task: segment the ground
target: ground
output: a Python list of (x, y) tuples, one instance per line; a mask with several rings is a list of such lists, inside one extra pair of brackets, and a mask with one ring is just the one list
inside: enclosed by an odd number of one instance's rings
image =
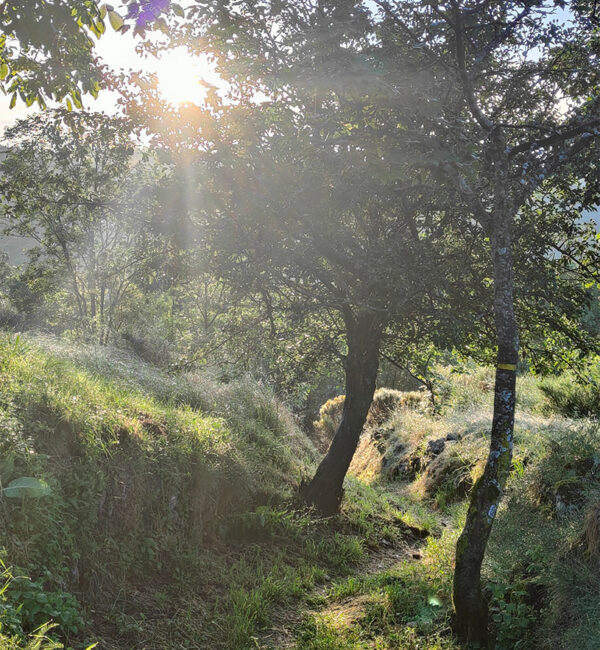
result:
[[(446, 650), (459, 648), (451, 629), (451, 590), (455, 543), (464, 521), (470, 488), (480, 473), (487, 451), (491, 409), (491, 370), (472, 366), (459, 373), (440, 369), (441, 412), (431, 412), (428, 400), (383, 394), (388, 407), (369, 420), (346, 483), (341, 514), (325, 520), (302, 508), (295, 496), (301, 480), (309, 477), (320, 457), (311, 436), (270, 392), (249, 378), (224, 385), (205, 375), (167, 375), (119, 351), (71, 345), (54, 339), (3, 336), (0, 341), (0, 482), (0, 559), (4, 566), (0, 594), (0, 647), (45, 649), (62, 646), (79, 650), (96, 643), (100, 649), (200, 649), (231, 650), (293, 648), (300, 650)], [(572, 414), (592, 402), (588, 393), (578, 394), (569, 376), (544, 381), (527, 375), (520, 377), (515, 456), (507, 491), (497, 516), (484, 567), (484, 588), (490, 603), (490, 628), (496, 649), (596, 650), (600, 636), (600, 592), (598, 514), (600, 499), (600, 435), (597, 421)], [(34, 629), (49, 622), (55, 626), (33, 641)], [(562, 400), (561, 382), (566, 383), (569, 400)], [(16, 487), (26, 477), (30, 492)]]

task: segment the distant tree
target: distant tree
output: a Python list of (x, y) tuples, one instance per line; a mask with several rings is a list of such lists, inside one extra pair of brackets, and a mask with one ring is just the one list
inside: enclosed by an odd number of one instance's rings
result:
[(5, 224), (5, 233), (28, 237), (38, 243), (29, 252), (28, 270), (22, 279), (47, 277), (42, 294), (52, 286), (67, 292), (72, 328), (79, 329), (103, 344), (120, 325), (124, 306), (159, 250), (159, 243), (150, 230), (159, 167), (151, 161), (147, 163), (136, 154), (126, 121), (101, 114), (78, 113), (58, 109), (19, 122), (6, 132), (10, 148), (0, 167), (1, 216)]

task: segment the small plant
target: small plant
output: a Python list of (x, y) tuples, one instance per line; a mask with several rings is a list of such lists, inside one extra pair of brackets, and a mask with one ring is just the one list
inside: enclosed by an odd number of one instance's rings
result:
[(9, 366), (13, 359), (26, 353), (29, 349), (29, 345), (19, 333), (14, 336), (3, 334), (0, 339), (0, 372), (4, 372)]
[[(42, 625), (31, 633), (26, 641), (18, 637), (8, 637), (3, 634), (0, 627), (0, 647), (4, 650), (56, 650), (63, 649), (64, 645), (50, 638), (48, 634), (56, 625), (47, 623)], [(95, 645), (89, 647), (85, 650), (91, 650)]]
[(82, 627), (84, 622), (79, 613), (78, 602), (73, 595), (60, 591), (45, 590), (44, 580), (32, 580), (21, 571), (7, 568), (5, 564), (0, 561), (3, 572), (0, 576), (4, 582), (0, 592), (0, 620), (3, 630), (23, 638), (49, 621), (53, 621), (64, 635), (76, 634)]
[(523, 646), (527, 630), (539, 617), (534, 607), (526, 603), (527, 591), (500, 583), (493, 583), (492, 587), (493, 601), (493, 620), (497, 627), (497, 633), (496, 646), (497, 650), (514, 650)]

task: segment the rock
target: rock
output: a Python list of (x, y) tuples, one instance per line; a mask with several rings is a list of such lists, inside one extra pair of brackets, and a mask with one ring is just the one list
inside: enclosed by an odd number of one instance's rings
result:
[(450, 433), (446, 435), (446, 441), (458, 441), (459, 439), (458, 435), (454, 433)]
[(441, 489), (445, 495), (445, 499), (450, 502), (459, 500), (465, 497), (470, 490), (473, 484), (471, 473), (471, 463), (462, 459), (459, 455), (452, 453), (447, 453), (436, 456), (427, 467), (424, 484), (425, 492), (433, 497)]
[(432, 456), (437, 456), (442, 453), (445, 447), (445, 439), (441, 438), (436, 440), (430, 440), (427, 445), (426, 454)]

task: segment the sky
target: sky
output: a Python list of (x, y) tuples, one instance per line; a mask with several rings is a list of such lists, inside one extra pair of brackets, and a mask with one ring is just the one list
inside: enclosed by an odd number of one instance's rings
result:
[[(191, 58), (184, 48), (178, 48), (170, 53), (162, 55), (161, 61), (152, 56), (142, 57), (135, 52), (135, 46), (141, 39), (133, 36), (131, 31), (124, 34), (117, 33), (109, 26), (107, 21), (107, 30), (96, 43), (96, 52), (107, 65), (114, 70), (125, 69), (141, 70), (147, 73), (156, 73), (159, 78), (159, 86), (165, 99), (175, 103), (184, 102), (201, 103), (205, 93), (204, 89), (197, 81), (203, 79), (214, 85), (222, 85), (222, 81), (210, 68), (204, 60)], [(10, 96), (0, 95), (0, 133), (18, 119), (36, 111), (36, 106), (29, 108), (19, 101), (13, 110), (9, 109)], [(85, 109), (112, 113), (116, 110), (116, 94), (103, 90), (96, 101), (89, 95), (83, 97)], [(559, 10), (554, 16), (560, 21), (568, 20), (569, 15), (566, 10)], [(371, 1), (367, 0), (365, 4), (374, 6)]]
[[(218, 86), (219, 79), (204, 60), (198, 58), (192, 59), (184, 48), (178, 48), (171, 52), (163, 55), (160, 60), (152, 56), (140, 57), (135, 50), (136, 43), (140, 43), (140, 37), (134, 38), (130, 32), (123, 34), (116, 33), (108, 26), (106, 31), (96, 43), (96, 52), (107, 65), (114, 70), (125, 69), (141, 70), (147, 73), (157, 73), (159, 80), (159, 86), (164, 97), (174, 103), (186, 101), (197, 103), (202, 101), (205, 91), (198, 81), (203, 79)], [(10, 96), (0, 94), (0, 133), (6, 127), (11, 125), (18, 119), (23, 118), (37, 110), (35, 106), (28, 108), (20, 101), (13, 109), (9, 109)], [(89, 110), (113, 113), (116, 109), (116, 94), (103, 89), (96, 100), (87, 94), (83, 98), (84, 107)]]

